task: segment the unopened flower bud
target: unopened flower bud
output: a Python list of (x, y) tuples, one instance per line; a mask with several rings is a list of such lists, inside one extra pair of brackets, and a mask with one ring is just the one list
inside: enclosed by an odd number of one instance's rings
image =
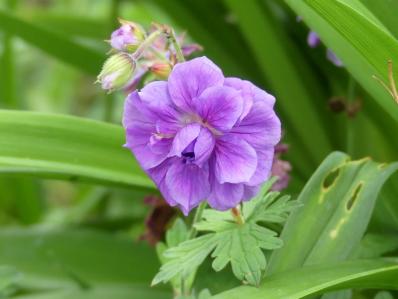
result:
[(106, 60), (104, 64), (101, 72), (98, 76), (97, 81), (101, 83), (103, 89), (111, 91), (125, 87), (131, 80), (135, 69), (135, 63), (133, 59), (129, 55), (125, 53), (119, 53), (114, 55), (113, 55)]
[(126, 51), (130, 53), (133, 53), (145, 39), (145, 32), (141, 26), (135, 23), (123, 20), (120, 19), (121, 27), (116, 30), (112, 33), (110, 43), (113, 48), (120, 51)]
[(172, 69), (170, 63), (164, 62), (156, 62), (158, 63), (154, 63), (150, 68), (150, 70), (157, 78), (162, 79), (167, 79)]

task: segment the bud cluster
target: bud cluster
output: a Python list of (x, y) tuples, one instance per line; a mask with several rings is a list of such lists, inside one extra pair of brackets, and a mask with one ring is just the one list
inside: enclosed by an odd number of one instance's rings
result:
[(130, 92), (136, 89), (138, 85), (144, 78), (148, 81), (154, 79), (167, 79), (173, 67), (178, 61), (178, 54), (186, 57), (197, 51), (201, 50), (200, 46), (196, 44), (183, 44), (185, 36), (183, 35), (176, 37), (174, 44), (170, 40), (170, 33), (173, 32), (171, 28), (164, 25), (160, 25), (154, 24), (151, 29), (146, 32), (143, 27), (136, 23), (124, 20), (119, 20), (121, 26), (111, 34), (111, 39), (108, 41), (113, 49), (109, 52), (112, 54), (105, 62), (97, 81), (102, 84), (102, 88), (111, 92), (115, 90), (122, 89)]

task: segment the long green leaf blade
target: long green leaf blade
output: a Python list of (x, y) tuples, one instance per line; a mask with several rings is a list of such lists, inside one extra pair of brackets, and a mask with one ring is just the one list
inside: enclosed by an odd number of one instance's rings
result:
[(331, 265), (308, 266), (303, 268), (270, 276), (265, 279), (259, 288), (244, 286), (235, 288), (217, 295), (211, 298), (218, 299), (239, 299), (243, 298), (258, 299), (297, 299), (306, 297), (306, 296), (319, 294), (328, 291), (358, 287), (363, 288), (398, 289), (398, 265), (397, 261), (381, 259), (365, 260), (352, 261)]
[(98, 74), (105, 59), (105, 55), (78, 43), (68, 37), (51, 31), (45, 28), (25, 21), (17, 17), (0, 10), (0, 30), (1, 30), (19, 37), (34, 46), (41, 49), (48, 54), (60, 60), (70, 64), (92, 75)]
[(136, 186), (153, 188), (153, 184), (140, 168), (129, 151), (123, 148), (124, 140), (123, 129), (119, 126), (75, 117), (28, 112), (0, 111), (0, 174), (29, 174), (38, 177), (44, 177), (65, 179), (75, 181), (81, 180), (111, 184), (130, 186)]

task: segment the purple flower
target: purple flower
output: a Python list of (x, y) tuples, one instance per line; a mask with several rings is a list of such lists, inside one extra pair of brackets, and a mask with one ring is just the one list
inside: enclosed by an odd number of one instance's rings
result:
[(111, 38), (110, 43), (113, 48), (120, 51), (125, 51), (134, 52), (140, 44), (145, 38), (145, 34), (142, 28), (137, 24), (128, 21), (120, 20), (122, 26), (120, 27), (111, 34)]
[(328, 60), (332, 62), (335, 66), (339, 67), (343, 67), (344, 66), (343, 62), (339, 59), (333, 51), (329, 49), (327, 49), (326, 56)]
[(170, 205), (179, 207), (186, 215), (202, 201), (207, 200), (210, 206), (218, 210), (225, 210), (236, 206), (239, 202), (253, 198), (261, 184), (269, 178), (273, 160), (275, 145), (279, 142), (281, 133), (281, 124), (273, 109), (275, 98), (251, 83), (237, 78), (224, 78), (222, 71), (206, 57), (200, 57), (187, 62), (177, 64), (172, 71), (168, 81), (156, 81), (148, 84), (139, 92), (135, 91), (128, 96), (125, 106), (123, 121), (127, 137), (126, 147), (132, 151), (142, 167), (155, 182), (166, 200)]
[(313, 31), (310, 31), (307, 37), (307, 42), (310, 47), (313, 48), (317, 47), (321, 42), (321, 41), (317, 33)]

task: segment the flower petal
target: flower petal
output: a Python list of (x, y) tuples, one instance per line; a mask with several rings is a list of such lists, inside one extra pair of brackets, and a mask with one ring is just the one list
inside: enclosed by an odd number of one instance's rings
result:
[(132, 122), (126, 130), (126, 142), (125, 147), (129, 148), (133, 153), (141, 166), (144, 170), (154, 167), (158, 165), (166, 159), (169, 151), (171, 147), (171, 139), (164, 140), (160, 143), (153, 145), (150, 142), (152, 135), (154, 129), (152, 125), (146, 123), (138, 122)]
[(256, 170), (257, 164), (257, 156), (255, 151), (252, 146), (248, 144), (245, 140), (237, 138), (229, 133), (217, 139), (215, 150), (215, 157), (213, 163), (213, 165), (216, 177), (219, 183), (239, 183), (248, 182)]
[(215, 139), (212, 133), (206, 128), (201, 128), (201, 130), (197, 139), (194, 147), (195, 159), (195, 164), (196, 164), (201, 167), (205, 162), (207, 162), (211, 155), (214, 149), (215, 145)]
[(255, 101), (251, 110), (247, 116), (239, 123), (239, 125), (233, 128), (230, 133), (246, 140), (251, 145), (256, 148), (273, 147), (280, 141), (281, 135), (281, 124), (279, 119), (272, 108), (262, 101)]
[(243, 197), (244, 191), (244, 184), (235, 184), (227, 183), (221, 184), (216, 181), (218, 180), (212, 180), (211, 188), (211, 192), (208, 198), (208, 202), (211, 207), (217, 210), (224, 211), (232, 208), (237, 206)]
[(201, 58), (196, 58), (189, 61), (177, 64), (173, 69), (168, 80), (168, 89), (172, 99), (176, 106), (185, 111), (192, 111), (192, 101), (196, 98), (206, 89), (213, 86), (222, 86), (224, 78), (222, 72), (215, 64), (205, 57), (199, 57)]
[(162, 142), (154, 144), (150, 142), (154, 132), (156, 132), (155, 124), (152, 122), (150, 118), (152, 114), (146, 110), (137, 92), (133, 92), (127, 99), (125, 103), (125, 108), (123, 122), (126, 132), (126, 142), (125, 146), (133, 152), (143, 169), (148, 169), (156, 166), (165, 160), (171, 147), (171, 140), (162, 140)]
[(271, 174), (271, 171), (273, 162), (274, 152), (274, 148), (272, 147), (270, 148), (266, 148), (256, 149), (257, 159), (257, 167), (255, 172), (247, 184), (249, 186), (255, 186), (263, 183), (267, 180), (268, 180)]
[(219, 86), (215, 87), (209, 88), (204, 91), (195, 103), (196, 111), (202, 119), (203, 122), (220, 131), (228, 131), (235, 125), (242, 113), (243, 105), (243, 100), (239, 92), (232, 88), (224, 86)]
[(198, 205), (202, 201), (208, 197), (210, 190), (210, 185), (208, 179), (208, 169), (198, 167), (196, 164), (184, 163), (182, 159), (178, 159), (170, 167), (166, 175), (165, 182), (170, 195), (181, 208), (184, 214), (188, 215), (189, 211)]
[(168, 156), (170, 157), (172, 156), (176, 156), (181, 157), (183, 150), (187, 148), (190, 143), (195, 140), (198, 136), (200, 132), (201, 128), (199, 124), (195, 123), (191, 123), (182, 128), (176, 135), (174, 138), (173, 142), (172, 147)]
[(178, 204), (177, 203), (169, 193), (166, 184), (165, 180), (167, 172), (172, 164), (176, 162), (177, 158), (169, 158), (156, 167), (152, 168), (148, 170), (147, 171), (148, 174), (155, 183), (165, 199), (171, 206), (175, 206)]

